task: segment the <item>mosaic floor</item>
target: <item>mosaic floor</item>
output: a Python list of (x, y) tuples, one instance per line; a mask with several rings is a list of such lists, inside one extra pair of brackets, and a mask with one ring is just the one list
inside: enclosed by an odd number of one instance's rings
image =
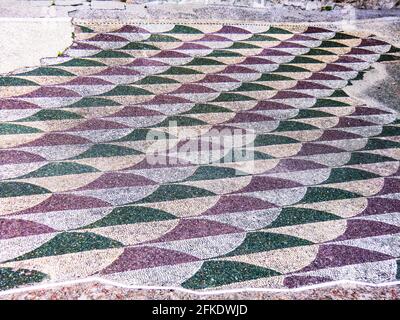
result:
[[(400, 280), (400, 123), (394, 111), (350, 98), (343, 89), (362, 79), (374, 62), (389, 63), (400, 58), (399, 49), (368, 34), (339, 32), (312, 26), (138, 24), (134, 25), (88, 24), (77, 27), (74, 44), (60, 57), (47, 60), (47, 65), (0, 78), (0, 290), (29, 285), (97, 277), (128, 285), (182, 287), (188, 289), (291, 288), (344, 279), (376, 283)], [(208, 146), (212, 131), (220, 141)], [(220, 142), (233, 138), (234, 144)], [(206, 140), (208, 148), (198, 148)]]

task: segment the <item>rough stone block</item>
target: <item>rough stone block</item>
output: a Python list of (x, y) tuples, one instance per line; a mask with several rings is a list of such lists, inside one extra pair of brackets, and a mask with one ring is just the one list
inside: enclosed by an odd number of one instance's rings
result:
[(91, 2), (91, 8), (94, 9), (112, 10), (113, 9), (121, 10), (125, 9), (125, 3), (115, 1), (97, 0)]

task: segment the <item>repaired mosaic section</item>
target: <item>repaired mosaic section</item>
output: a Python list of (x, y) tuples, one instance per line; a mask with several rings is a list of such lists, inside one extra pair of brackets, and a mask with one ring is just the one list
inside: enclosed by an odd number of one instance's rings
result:
[[(400, 122), (395, 111), (352, 99), (343, 89), (362, 78), (374, 63), (398, 60), (400, 50), (388, 43), (366, 34), (335, 31), (315, 26), (186, 24), (87, 25), (79, 26), (74, 43), (63, 55), (46, 65), (0, 78), (0, 291), (29, 284), (75, 280), (94, 276), (128, 285), (181, 287), (189, 289), (272, 288), (292, 288), (337, 280), (353, 280), (376, 283), (399, 280), (400, 232)], [(229, 135), (233, 130), (251, 139), (228, 148), (224, 145), (203, 156), (199, 150), (180, 147), (188, 143), (196, 145), (213, 130)], [(157, 154), (161, 161), (148, 161)], [(163, 138), (151, 140), (149, 135)]]

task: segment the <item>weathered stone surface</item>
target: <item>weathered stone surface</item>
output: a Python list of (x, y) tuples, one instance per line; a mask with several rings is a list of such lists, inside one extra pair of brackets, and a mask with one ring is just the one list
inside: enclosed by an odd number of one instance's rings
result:
[(353, 6), (357, 8), (374, 9), (390, 9), (400, 5), (400, 1), (396, 0), (310, 0), (306, 1), (292, 0), (273, 0), (273, 2), (277, 2), (286, 5), (290, 5), (303, 8), (308, 10), (321, 9), (328, 9), (332, 8), (337, 5), (343, 6), (344, 5), (349, 5)]
[[(126, 3), (130, 4), (157, 3), (166, 3), (185, 4), (192, 3), (210, 5), (214, 4), (221, 5), (227, 5), (241, 7), (245, 7), (262, 8), (277, 4), (298, 8), (305, 10), (331, 10), (338, 6), (340, 7), (348, 5), (358, 8), (367, 9), (385, 9), (400, 8), (400, 0), (95, 0), (90, 2), (93, 9), (124, 9)], [(89, 3), (89, 0), (18, 0), (24, 2), (28, 2), (35, 6), (48, 6), (52, 5), (61, 6), (71, 5), (78, 6)]]
[(117, 1), (98, 0), (94, 1), (91, 1), (91, 8), (94, 9), (125, 9), (125, 5), (123, 2)]
[(400, 1), (396, 0), (337, 0), (334, 2), (339, 3), (343, 3), (350, 4), (356, 7), (360, 8), (375, 9), (382, 8), (389, 9), (400, 6)]
[(241, 6), (260, 8), (275, 4), (280, 4), (286, 6), (290, 6), (307, 10), (330, 10), (337, 6), (341, 6), (350, 5), (357, 8), (372, 9), (390, 9), (400, 7), (400, 0), (126, 0), (127, 3), (176, 3), (180, 4), (187, 3), (216, 4), (226, 5)]

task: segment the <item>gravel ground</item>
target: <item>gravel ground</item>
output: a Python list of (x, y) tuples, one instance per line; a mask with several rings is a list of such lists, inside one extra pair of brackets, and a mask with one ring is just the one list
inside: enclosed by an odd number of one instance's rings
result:
[(165, 300), (172, 300), (176, 299), (187, 300), (195, 299), (204, 300), (219, 300), (223, 299), (236, 300), (339, 300), (400, 300), (400, 285), (383, 287), (360, 286), (354, 285), (345, 285), (293, 292), (295, 291), (290, 291), (282, 293), (260, 292), (246, 292), (211, 295), (197, 295), (174, 290), (146, 290), (126, 289), (98, 283), (88, 283), (84, 284), (68, 286), (56, 287), (52, 289), (40, 290), (34, 290), (2, 296), (0, 296), (0, 300), (104, 300)]
[(185, 4), (176, 4), (166, 3), (160, 4), (148, 3), (146, 4), (133, 4), (128, 6), (127, 10), (99, 10), (81, 9), (70, 14), (77, 18), (88, 18), (95, 19), (107, 17), (121, 19), (125, 18), (144, 19), (158, 19), (162, 20), (177, 19), (198, 19), (217, 20), (226, 19), (239, 21), (288, 22), (300, 22), (341, 21), (344, 19), (366, 19), (388, 17), (398, 17), (400, 13), (400, 9), (383, 9), (379, 10), (361, 9), (354, 9), (337, 8), (331, 11), (305, 10), (289, 6), (273, 5), (263, 8), (255, 8), (221, 5), (209, 5), (189, 3)]

